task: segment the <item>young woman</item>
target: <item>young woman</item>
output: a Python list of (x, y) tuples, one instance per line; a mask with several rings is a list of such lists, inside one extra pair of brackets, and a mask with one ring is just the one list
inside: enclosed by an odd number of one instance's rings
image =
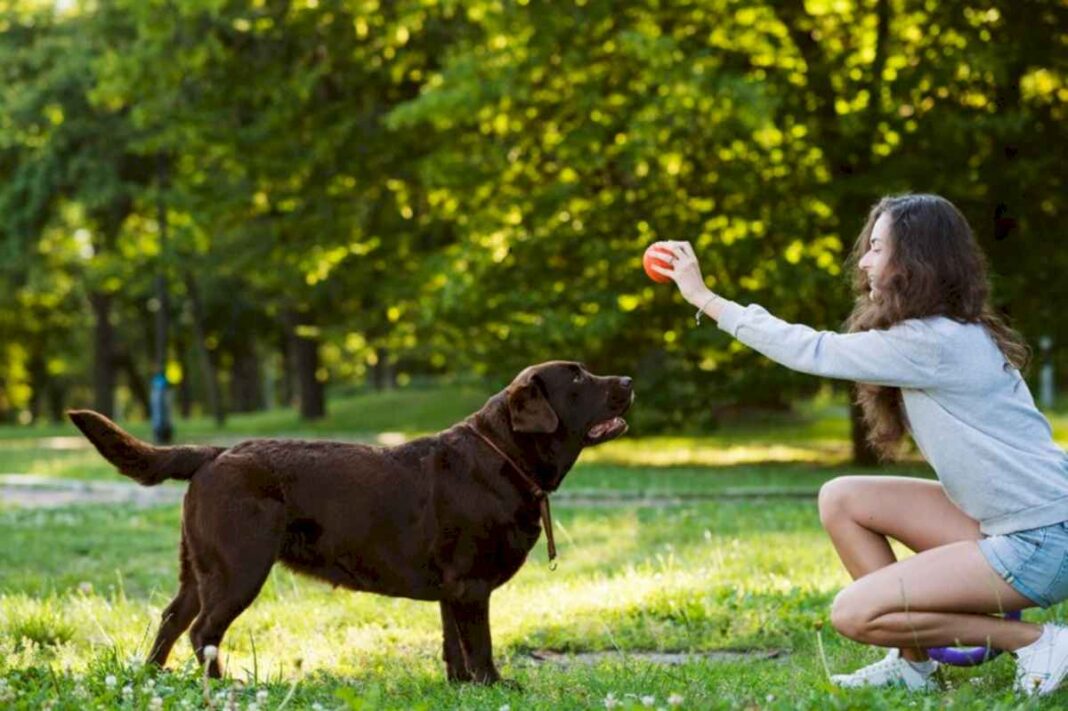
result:
[[(830, 621), (840, 633), (858, 642), (893, 648), (882, 661), (831, 679), (842, 687), (902, 685), (910, 689), (934, 689), (937, 663), (926, 656), (926, 647), (983, 644), (1014, 652), (1017, 664), (1016, 688), (1027, 695), (1051, 693), (1068, 673), (1068, 628), (1002, 619), (997, 613), (1053, 604), (1068, 598), (1068, 455), (1054, 443), (1050, 425), (1037, 408), (1019, 371), (1030, 354), (1023, 340), (990, 309), (985, 262), (965, 218), (949, 201), (935, 195), (905, 195), (882, 199), (873, 209), (853, 251), (858, 296), (845, 333), (823, 332), (779, 320), (757, 305), (742, 306), (709, 291), (689, 242), (662, 242), (671, 253), (670, 267), (657, 270), (673, 279), (687, 301), (718, 322), (720, 328), (760, 353), (796, 371), (859, 382), (859, 399), (874, 448), (891, 456), (907, 430), (938, 476), (939, 482), (891, 476), (846, 476), (825, 483), (819, 494), (820, 518), (854, 583), (836, 595)], [(887, 538), (896, 539), (918, 554), (897, 562)]]

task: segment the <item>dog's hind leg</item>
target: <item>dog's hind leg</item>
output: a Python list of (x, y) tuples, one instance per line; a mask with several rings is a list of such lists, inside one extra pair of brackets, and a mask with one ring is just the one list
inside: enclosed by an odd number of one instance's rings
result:
[(178, 593), (162, 614), (162, 621), (148, 659), (149, 663), (163, 667), (175, 641), (189, 626), (199, 611), (200, 605), (196, 576), (191, 564), (184, 533), (180, 546), (180, 568)]
[[(256, 598), (279, 554), (284, 533), (284, 510), (280, 502), (255, 498), (218, 502), (218, 509), (204, 514), (214, 519), (211, 529), (216, 535), (207, 541), (191, 540), (198, 581), (201, 609), (190, 631), (191, 642), (201, 666), (206, 662), (204, 651), (209, 646), (218, 648), (229, 626)], [(208, 675), (216, 678), (222, 677), (218, 657), (208, 660)]]

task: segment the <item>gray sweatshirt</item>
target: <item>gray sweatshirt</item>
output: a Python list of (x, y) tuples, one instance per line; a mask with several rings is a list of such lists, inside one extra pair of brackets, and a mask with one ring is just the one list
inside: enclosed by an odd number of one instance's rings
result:
[(1015, 368), (1005, 367), (1005, 359), (986, 329), (978, 324), (963, 324), (944, 317), (906, 320), (888, 329), (846, 334), (819, 331), (780, 320), (758, 305), (743, 306), (726, 300), (719, 318), (720, 328), (767, 357), (799, 372), (900, 388), (911, 435), (941, 481), (949, 498), (967, 515), (979, 521), (984, 535), (1002, 534), (1068, 521), (1068, 455), (1054, 442), (1049, 422), (1037, 409), (1025, 381)]

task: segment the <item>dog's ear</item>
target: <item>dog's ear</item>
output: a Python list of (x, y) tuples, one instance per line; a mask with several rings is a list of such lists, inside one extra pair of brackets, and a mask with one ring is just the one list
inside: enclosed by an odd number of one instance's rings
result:
[(558, 417), (548, 400), (537, 376), (532, 376), (516, 383), (509, 389), (507, 400), (513, 431), (529, 433), (550, 433), (556, 430), (559, 424)]

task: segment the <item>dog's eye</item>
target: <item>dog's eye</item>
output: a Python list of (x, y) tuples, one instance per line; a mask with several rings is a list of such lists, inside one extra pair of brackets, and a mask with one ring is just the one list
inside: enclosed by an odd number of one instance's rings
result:
[(581, 372), (577, 372), (574, 376), (572, 380), (573, 383), (577, 383), (581, 382), (583, 378), (583, 374)]

